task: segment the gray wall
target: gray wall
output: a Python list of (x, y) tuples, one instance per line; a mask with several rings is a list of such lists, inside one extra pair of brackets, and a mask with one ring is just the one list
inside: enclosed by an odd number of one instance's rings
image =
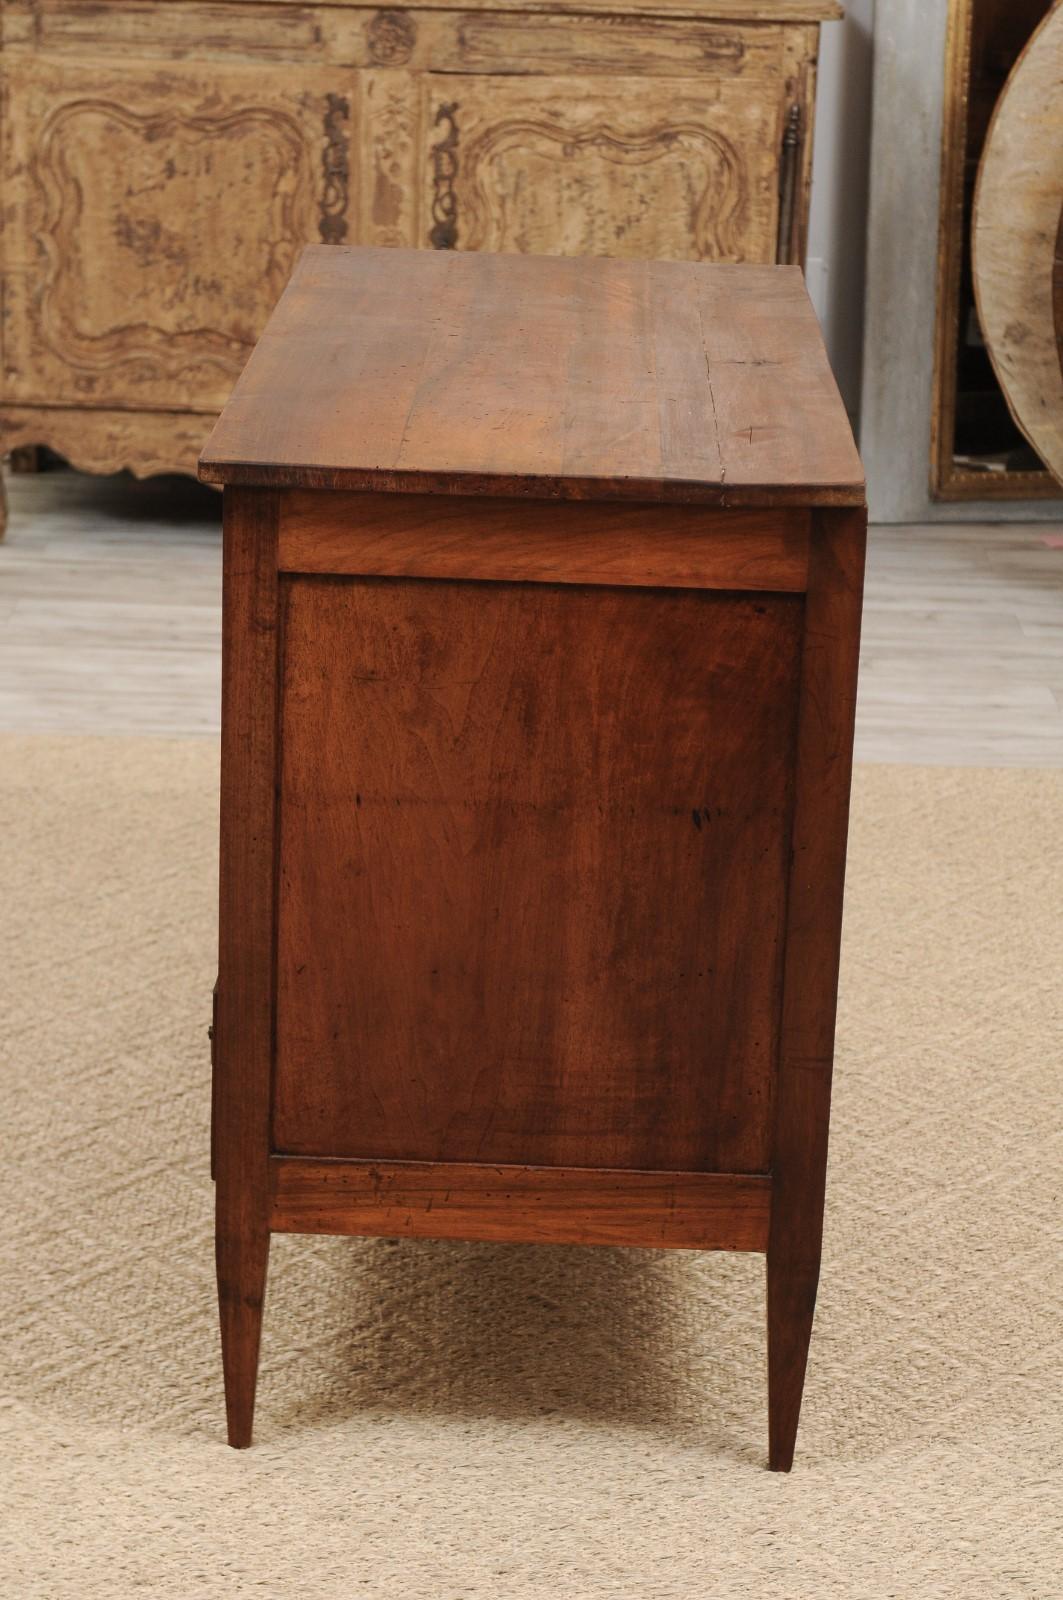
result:
[(857, 422), (861, 389), (871, 106), (874, 0), (848, 0), (846, 21), (824, 24), (822, 30), (816, 136), (807, 271), (808, 288), (818, 313), (839, 385), (853, 421)]

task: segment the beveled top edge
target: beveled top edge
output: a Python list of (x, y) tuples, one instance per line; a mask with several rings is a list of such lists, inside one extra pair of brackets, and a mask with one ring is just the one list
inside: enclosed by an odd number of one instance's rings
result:
[(789, 507), (860, 507), (866, 505), (865, 481), (836, 484), (786, 486), (713, 483), (673, 480), (651, 483), (641, 478), (619, 479), (528, 477), (510, 479), (493, 474), (370, 472), (323, 465), (284, 467), (265, 464), (200, 460), (198, 480), (217, 487), (259, 488), (266, 491), (307, 490), (460, 496), (496, 499), (532, 499), (544, 501), (697, 505), (718, 509)]

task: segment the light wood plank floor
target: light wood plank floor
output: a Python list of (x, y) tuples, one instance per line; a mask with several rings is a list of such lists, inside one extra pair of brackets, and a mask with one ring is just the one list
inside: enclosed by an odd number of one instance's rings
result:
[[(203, 734), (218, 730), (220, 611), (219, 497), (183, 479), (93, 479), (67, 471), (8, 478), (12, 525), (0, 552), (0, 729), (106, 733)], [(1047, 525), (874, 528), (869, 557), (857, 742), (859, 761), (1063, 768), (1063, 531)]]

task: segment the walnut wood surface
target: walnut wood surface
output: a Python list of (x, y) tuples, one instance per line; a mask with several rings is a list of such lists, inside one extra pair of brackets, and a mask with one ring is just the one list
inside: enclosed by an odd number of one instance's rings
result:
[(305, 253), (200, 460), (206, 481), (299, 487), (742, 504), (860, 504), (863, 475), (799, 269), (739, 268), (684, 262), (612, 261), (310, 247)]
[(284, 636), (274, 1146), (283, 1152), (410, 1159), (746, 1172), (767, 1171), (803, 606), (797, 597), (721, 595), (684, 591), (301, 578), (283, 581)]
[(810, 513), (798, 510), (713, 512), (699, 507), (675, 507), (664, 524), (656, 507), (613, 503), (576, 503), (563, 508), (537, 501), (484, 501), (478, 498), (293, 491), (281, 494), (278, 564), (285, 572), (363, 576), (380, 575), (553, 583), (803, 592), (807, 579)]
[(767, 1247), (772, 1185), (767, 1176), (445, 1163), (339, 1161), (276, 1156), (271, 1159), (272, 1228), (280, 1231), (550, 1243), (653, 1246), (762, 1251)]
[(224, 549), (219, 976), (215, 999), (214, 1151), (216, 1184), (216, 1258), (229, 1441), (240, 1448), (250, 1443), (269, 1240), (268, 1176), (270, 1080), (273, 1045), (274, 834), (274, 775), (276, 760), (277, 653), (276, 496), (235, 491), (225, 496)]
[[(447, 292), (425, 301), (425, 258), (396, 252), (388, 289), (375, 289), (378, 255), (315, 253), (218, 433), (245, 440), (256, 427), (287, 441), (277, 486), (227, 487), (222, 912), (215, 1103), (219, 1273), (230, 1439), (248, 1443), (269, 1229), (767, 1249), (770, 1465), (791, 1466), (819, 1271), (866, 508), (822, 503), (859, 492), (857, 469), (825, 491), (808, 462), (856, 460), (793, 274), (511, 257), (450, 258), (439, 267)], [(721, 476), (697, 481), (709, 504), (671, 504), (678, 468), (715, 459)], [(773, 466), (744, 510), (718, 503), (754, 457)], [(322, 439), (377, 484), (377, 494), (313, 465)], [(437, 319), (428, 327), (405, 310), (431, 303)], [(703, 290), (716, 313), (694, 318)], [(628, 478), (606, 477), (623, 452)], [(287, 369), (292, 411), (278, 400)]]
[(774, 1200), (768, 1255), (769, 1461), (774, 1471), (791, 1469), (819, 1276), (860, 629), (866, 529), (865, 511), (820, 512), (814, 529), (802, 657), (795, 796), (786, 923), (786, 954), (771, 1164)]

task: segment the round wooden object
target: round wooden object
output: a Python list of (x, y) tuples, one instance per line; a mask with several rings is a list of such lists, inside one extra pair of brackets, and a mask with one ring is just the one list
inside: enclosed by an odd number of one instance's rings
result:
[(1056, 333), (1055, 296), (1056, 263), (1063, 181), (1063, 10), (1056, 8), (1046, 17), (1017, 61), (994, 112), (979, 171), (972, 228), (973, 276), (980, 323), (993, 366), (1015, 421), (1054, 476), (1063, 480), (1063, 373)]

